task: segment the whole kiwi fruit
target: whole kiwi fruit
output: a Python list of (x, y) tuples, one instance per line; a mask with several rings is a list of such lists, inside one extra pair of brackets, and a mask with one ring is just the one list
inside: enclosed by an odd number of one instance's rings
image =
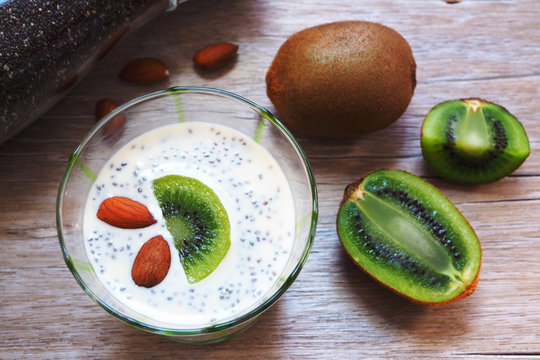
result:
[(398, 32), (386, 26), (377, 23), (362, 21), (345, 21), (325, 24), (305, 29), (292, 35), (279, 49), (266, 75), (267, 94), (285, 123), (293, 130), (315, 136), (337, 138), (351, 138), (384, 128), (396, 121), (406, 110), (413, 95), (416, 84), (416, 65), (410, 45)]

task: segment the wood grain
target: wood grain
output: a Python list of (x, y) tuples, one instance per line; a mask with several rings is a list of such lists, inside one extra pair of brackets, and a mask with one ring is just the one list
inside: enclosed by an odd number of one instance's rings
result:
[[(310, 359), (347, 358), (502, 358), (523, 359), (540, 358), (540, 226), (540, 158), (537, 153), (540, 141), (540, 28), (539, 24), (540, 4), (537, 0), (466, 0), (454, 5), (441, 0), (313, 1), (193, 0), (155, 20), (120, 42), (76, 88), (37, 122), (0, 147), (0, 336), (0, 359), (90, 358), (94, 359), (207, 358), (217, 359), (292, 358)], [(63, 262), (55, 229), (55, 205), (57, 188), (70, 153), (94, 123), (93, 113), (96, 100), (108, 96), (119, 103), (150, 91), (173, 85), (211, 86), (236, 92), (274, 111), (265, 93), (264, 75), (280, 45), (293, 32), (325, 22), (358, 19), (380, 22), (398, 30), (410, 43), (418, 65), (418, 86), (405, 116), (387, 129), (350, 141), (319, 140), (299, 135), (299, 140), (308, 155), (319, 186), (320, 215), (314, 248), (299, 278), (277, 304), (251, 329), (230, 341), (210, 346), (185, 345), (129, 327), (107, 314), (82, 291)], [(483, 263), (478, 290), (470, 297), (447, 307), (427, 307), (411, 304), (380, 287), (358, 270), (345, 255), (335, 233), (335, 216), (345, 185), (378, 167), (401, 168), (428, 179), (450, 197), (477, 231), (483, 247)], [(421, 121), (431, 107), (444, 100), (472, 96), (482, 97), (505, 106), (522, 121), (531, 139), (531, 156), (514, 174), (496, 183), (479, 186), (454, 185), (439, 178), (423, 162), (419, 145)], [(171, 68), (170, 80), (153, 86), (143, 87), (126, 84), (116, 77), (125, 62), (144, 55), (162, 58)], [(194, 69), (190, 58), (199, 48), (222, 40), (240, 44), (237, 61), (216, 73), (206, 74)]]

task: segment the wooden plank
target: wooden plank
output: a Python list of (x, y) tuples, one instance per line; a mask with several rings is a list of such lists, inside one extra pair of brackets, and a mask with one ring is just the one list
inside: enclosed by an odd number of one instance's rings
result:
[[(321, 1), (191, 1), (150, 23), (118, 44), (69, 95), (29, 128), (0, 147), (0, 317), (4, 325), (0, 335), (0, 358), (11, 359), (89, 358), (96, 359), (122, 358), (267, 359), (390, 358), (504, 358), (521, 359), (540, 358), (540, 269), (537, 264), (540, 254), (538, 220), (540, 213), (540, 157), (536, 154), (540, 141), (540, 126), (537, 120), (540, 109), (540, 51), (539, 2), (535, 0), (508, 1), (479, 0), (450, 5), (441, 0)], [(418, 67), (416, 92), (407, 111), (398, 122), (379, 132), (348, 141), (321, 140), (299, 135), (299, 140), (309, 158), (318, 184), (320, 211), (317, 234), (311, 255), (297, 280), (277, 304), (248, 331), (227, 342), (209, 346), (184, 345), (130, 327), (113, 318), (90, 299), (72, 277), (62, 258), (55, 229), (55, 207), (57, 188), (69, 156), (94, 122), (95, 101), (106, 96), (122, 102), (150, 91), (173, 85), (213, 86), (235, 92), (275, 111), (265, 93), (265, 73), (281, 43), (295, 31), (327, 21), (359, 19), (381, 22), (401, 32), (412, 45)], [(354, 266), (340, 245), (335, 229), (335, 217), (346, 184), (379, 167), (400, 168), (424, 177), (444, 192), (470, 221), (482, 242), (483, 262), (478, 290), (470, 297), (447, 307), (427, 307), (411, 304), (378, 285)], [(421, 123), (430, 108), (443, 100), (473, 96), (482, 97), (502, 104), (522, 121), (530, 137), (532, 154), (513, 175), (493, 184), (474, 186), (453, 184), (441, 179), (424, 164), (419, 146)], [(171, 79), (155, 86), (143, 87), (126, 84), (116, 77), (125, 62), (140, 56), (157, 56), (171, 67)], [(239, 56), (234, 64), (213, 74), (197, 72), (190, 61), (196, 50), (216, 41), (232, 41), (240, 44)]]

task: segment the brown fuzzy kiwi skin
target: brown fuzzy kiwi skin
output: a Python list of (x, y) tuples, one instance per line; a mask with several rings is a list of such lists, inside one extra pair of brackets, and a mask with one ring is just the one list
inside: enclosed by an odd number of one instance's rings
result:
[[(422, 301), (411, 297), (389, 286), (373, 276), (360, 265), (351, 255), (346, 249), (340, 236), (337, 227), (337, 219), (336, 222), (336, 232), (344, 250), (349, 257), (354, 263), (358, 267), (366, 274), (376, 282), (386, 288), (398, 295), (414, 303), (424, 305), (434, 306), (450, 304), (467, 297), (473, 294), (477, 287), (481, 266), (481, 262), (475, 278), (470, 285), (466, 287), (463, 291), (455, 297), (441, 302), (432, 302)], [(356, 191), (363, 181), (371, 172), (363, 177), (347, 185), (345, 189), (343, 198), (340, 204), (340, 208)], [(428, 185), (433, 186), (433, 185), (424, 180)], [(442, 192), (441, 194), (448, 199)], [(467, 219), (465, 219), (469, 225), (470, 225)]]
[(409, 44), (398, 32), (381, 24), (363, 21), (344, 21), (319, 25), (293, 34), (279, 49), (266, 75), (267, 94), (284, 121), (291, 129), (314, 136), (334, 138), (351, 138), (381, 129), (388, 126), (400, 118), (407, 108), (413, 95), (416, 84), (416, 64)]

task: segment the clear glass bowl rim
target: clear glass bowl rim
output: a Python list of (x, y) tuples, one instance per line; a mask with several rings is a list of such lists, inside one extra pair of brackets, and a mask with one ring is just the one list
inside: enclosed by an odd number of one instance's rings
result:
[[(207, 87), (181, 86), (174, 86), (137, 97), (119, 106), (109, 113), (90, 130), (71, 155), (60, 183), (56, 205), (56, 218), (57, 232), (65, 263), (72, 273), (78, 283), (89, 296), (104, 309), (111, 314), (129, 325), (149, 332), (172, 336), (191, 336), (216, 333), (244, 323), (256, 318), (273, 305), (294, 282), (308, 258), (314, 240), (318, 216), (318, 199), (316, 183), (310, 164), (305, 153), (290, 131), (268, 110), (241, 96), (225, 90)], [(160, 327), (153, 326), (119, 313), (103, 301), (89, 289), (79, 274), (65, 246), (62, 222), (62, 214), (63, 196), (69, 176), (78, 157), (92, 137), (112, 118), (121, 112), (139, 103), (159, 97), (175, 94), (176, 93), (190, 93), (220, 96), (244, 103), (262, 115), (283, 133), (291, 142), (301, 159), (309, 180), (312, 199), (312, 212), (310, 228), (307, 241), (300, 258), (294, 269), (276, 292), (255, 309), (237, 318), (217, 324), (201, 328), (189, 329), (183, 329)]]

